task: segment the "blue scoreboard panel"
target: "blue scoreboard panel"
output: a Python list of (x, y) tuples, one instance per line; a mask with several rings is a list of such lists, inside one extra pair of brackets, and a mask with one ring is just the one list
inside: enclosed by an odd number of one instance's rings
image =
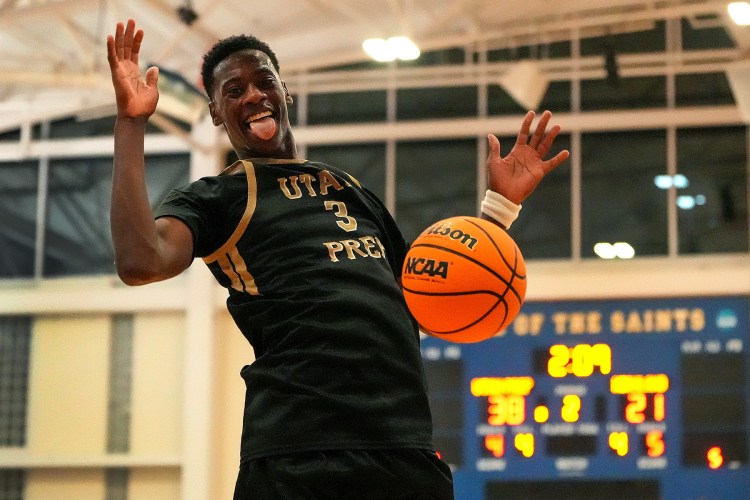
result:
[(437, 450), (453, 469), (457, 499), (512, 499), (608, 499), (671, 500), (750, 499), (750, 474), (747, 424), (750, 411), (748, 297), (701, 298), (573, 302), (527, 303), (510, 327), (492, 339), (474, 344), (449, 343), (429, 336), (422, 339), (422, 354), (428, 381)]

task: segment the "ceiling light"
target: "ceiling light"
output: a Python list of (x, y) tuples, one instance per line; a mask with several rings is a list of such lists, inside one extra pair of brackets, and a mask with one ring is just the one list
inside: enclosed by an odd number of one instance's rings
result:
[(365, 40), (362, 44), (363, 48), (368, 55), (378, 62), (388, 62), (396, 59), (405, 60), (413, 60), (418, 58), (420, 54), (420, 50), (413, 41), (404, 36), (395, 36), (387, 39), (375, 38)]
[(686, 176), (682, 174), (677, 174), (673, 176), (673, 184), (676, 188), (681, 189), (687, 188), (689, 186), (689, 182)]
[(654, 183), (657, 188), (665, 190), (674, 187), (678, 189), (683, 189), (689, 186), (689, 180), (685, 175), (681, 174), (677, 174), (673, 176), (669, 175), (658, 175), (654, 177)]
[(677, 197), (676, 203), (679, 208), (685, 210), (689, 210), (694, 208), (696, 203), (694, 197), (688, 195), (685, 195)]
[(613, 244), (601, 242), (594, 245), (594, 251), (596, 255), (603, 259), (614, 259), (616, 256), (615, 251), (612, 245)]
[(672, 176), (668, 175), (657, 175), (654, 179), (654, 183), (657, 188), (666, 190), (672, 187), (673, 183)]
[(744, 1), (742, 2), (734, 2), (730, 3), (727, 7), (728, 12), (732, 20), (738, 25), (750, 25), (750, 3)]
[(633, 258), (635, 254), (635, 250), (629, 243), (625, 242), (617, 242), (612, 245), (614, 250), (617, 257), (623, 259), (629, 259)]
[(596, 255), (603, 259), (611, 260), (616, 258), (625, 259), (630, 259), (634, 257), (635, 251), (633, 247), (627, 242), (617, 242), (613, 244), (605, 242), (599, 242), (594, 245), (594, 251)]
[(698, 206), (705, 205), (707, 200), (705, 195), (699, 194), (695, 196), (684, 195), (677, 197), (676, 203), (679, 208), (685, 210), (690, 210)]

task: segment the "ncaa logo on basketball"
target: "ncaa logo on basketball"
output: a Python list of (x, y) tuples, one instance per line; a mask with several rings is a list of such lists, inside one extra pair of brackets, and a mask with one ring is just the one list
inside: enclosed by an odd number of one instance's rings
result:
[(503, 228), (490, 221), (478, 217), (458, 216), (435, 222), (422, 231), (412, 243), (403, 260), (401, 285), (406, 305), (423, 332), (450, 342), (464, 343), (477, 342), (493, 337), (504, 330), (516, 317), (524, 301), (526, 289), (526, 265), (519, 248)]
[(444, 279), (448, 277), (449, 262), (445, 261), (437, 261), (433, 259), (429, 259), (418, 257), (411, 257), (406, 260), (404, 271), (405, 274), (412, 274), (421, 276), (426, 275), (433, 278), (438, 276)]
[(433, 235), (445, 237), (457, 241), (468, 248), (473, 250), (479, 240), (470, 234), (456, 228), (452, 228), (450, 222), (445, 222), (441, 221), (431, 226), (424, 231), (424, 235)]

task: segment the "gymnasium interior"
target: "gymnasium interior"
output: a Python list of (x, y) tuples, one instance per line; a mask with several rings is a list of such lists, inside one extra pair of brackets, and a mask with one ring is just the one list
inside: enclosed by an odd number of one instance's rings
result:
[[(135, 287), (125, 286), (115, 273), (109, 218), (115, 106), (104, 41), (117, 22), (133, 18), (145, 32), (140, 63), (160, 68), (160, 104), (149, 122), (145, 145), (149, 199), (155, 207), (172, 188), (215, 173), (236, 160), (225, 134), (212, 124), (200, 80), (201, 55), (218, 39), (241, 32), (257, 35), (277, 52), (282, 77), (294, 99), (289, 115), (301, 157), (342, 167), (383, 200), (409, 242), (436, 221), (456, 215), (477, 216), (486, 190), (487, 133), (499, 137), (503, 155), (510, 151), (526, 110), (550, 110), (562, 130), (550, 154), (568, 148), (571, 157), (542, 181), (508, 231), (526, 259), (528, 285), (524, 304), (514, 322), (487, 342), (460, 344), (422, 335), (422, 351), (434, 420), (436, 449), (452, 468), (457, 500), (545, 499), (746, 499), (750, 481), (750, 26), (749, 3), (708, 0), (386, 0), (279, 0), (272, 2), (225, 0), (0, 0), (0, 500), (207, 500), (231, 498), (237, 472), (244, 392), (240, 371), (255, 355), (226, 312), (226, 294), (201, 261), (166, 282)], [(388, 47), (396, 37), (410, 38), (407, 54), (388, 53), (376, 60), (364, 50), (365, 39)]]

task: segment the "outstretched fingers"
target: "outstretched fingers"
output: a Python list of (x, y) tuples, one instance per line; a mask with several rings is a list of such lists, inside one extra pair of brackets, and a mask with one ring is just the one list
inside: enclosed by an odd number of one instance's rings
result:
[(542, 167), (543, 171), (545, 175), (547, 174), (566, 161), (570, 154), (568, 150), (563, 150), (549, 160), (543, 162)]
[(488, 158), (498, 157), (500, 156), (501, 148), (499, 140), (494, 134), (487, 134), (488, 144)]
[[(537, 125), (534, 133), (529, 143), (529, 146), (535, 149), (543, 142), (544, 137), (547, 126), (551, 117), (551, 112), (548, 111), (544, 111)], [(545, 156), (540, 153), (540, 156)]]
[(118, 60), (122, 60), (124, 56), (124, 31), (125, 29), (123, 23), (119, 22), (116, 25), (115, 35), (113, 41), (114, 55)]
[(132, 45), (134, 37), (135, 27), (135, 23), (133, 19), (129, 19), (126, 26), (123, 39), (123, 59), (131, 59), (132, 51)]
[(559, 133), (561, 129), (560, 125), (555, 125), (548, 133), (541, 138), (534, 147), (535, 147), (540, 157), (544, 158), (549, 151), (552, 145)]
[(111, 70), (116, 66), (118, 60), (115, 45), (115, 38), (111, 35), (107, 35), (107, 57)]
[(139, 53), (140, 49), (144, 36), (143, 30), (139, 29), (135, 34), (132, 41), (131, 54), (131, 60), (137, 65), (139, 61)]
[(156, 87), (158, 81), (159, 71), (158, 67), (152, 66), (146, 71), (145, 80), (147, 86), (152, 87)]
[(528, 111), (524, 118), (518, 135), (516, 141), (516, 146), (526, 145), (529, 135), (531, 124), (535, 116), (534, 111)]
[(143, 30), (139, 29), (135, 30), (135, 20), (129, 19), (126, 25), (119, 21), (116, 25), (114, 38), (111, 34), (107, 39), (108, 55), (110, 60), (110, 64), (115, 60), (123, 61), (128, 60), (138, 64), (139, 52), (144, 36)]

